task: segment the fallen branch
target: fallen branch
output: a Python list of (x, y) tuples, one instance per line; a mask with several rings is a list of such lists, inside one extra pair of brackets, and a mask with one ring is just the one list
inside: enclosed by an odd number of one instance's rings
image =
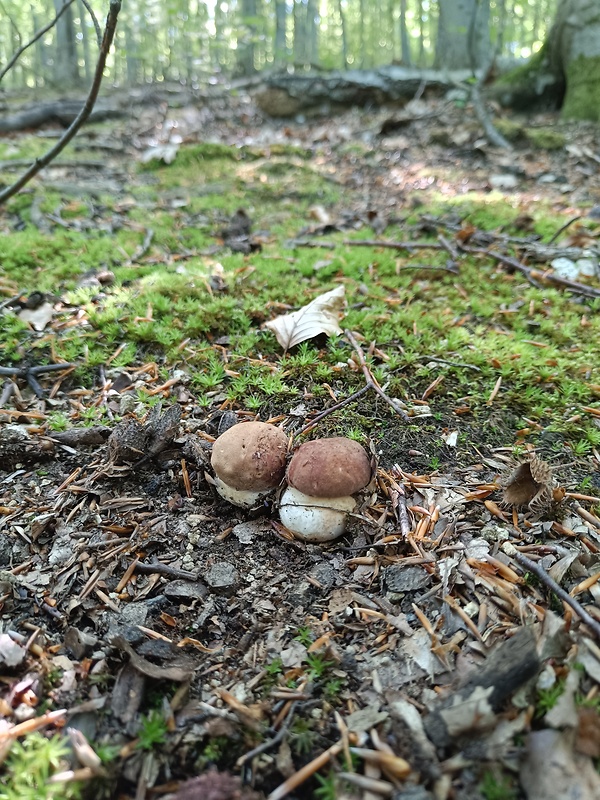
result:
[(366, 387), (373, 390), (377, 394), (406, 422), (411, 421), (408, 415), (401, 407), (398, 402), (388, 396), (381, 388), (373, 376), (368, 366), (362, 349), (351, 331), (347, 330), (343, 333), (356, 352), (366, 383)]
[(503, 548), (506, 553), (533, 574), (553, 592), (556, 594), (558, 598), (571, 607), (580, 618), (593, 632), (598, 639), (600, 639), (600, 624), (584, 609), (582, 605), (560, 586), (546, 571), (543, 567), (528, 558), (507, 542)]
[(79, 114), (56, 144), (42, 157), (36, 160), (31, 166), (17, 181), (0, 193), (0, 205), (21, 190), (26, 184), (58, 155), (74, 137), (91, 113), (98, 95), (108, 54), (114, 37), (118, 17), (121, 7), (121, 0), (110, 0), (110, 5), (94, 78), (89, 94)]
[(537, 281), (548, 282), (564, 288), (576, 294), (591, 298), (600, 298), (600, 290), (590, 286), (563, 278), (551, 273), (530, 268), (516, 259), (485, 248), (473, 248), (461, 246), (462, 251), (469, 253), (481, 253), (489, 256), (498, 262), (519, 272), (531, 283), (535, 286), (539, 288)]
[(365, 378), (366, 385), (343, 400), (338, 402), (321, 412), (300, 429), (295, 435), (297, 437), (304, 434), (313, 429), (316, 424), (330, 414), (354, 402), (369, 391), (372, 390), (382, 398), (405, 421), (411, 421), (408, 415), (401, 407), (397, 401), (387, 395), (379, 385), (373, 376), (367, 364), (363, 351), (351, 331), (347, 330), (343, 333), (354, 349), (358, 357), (359, 364)]

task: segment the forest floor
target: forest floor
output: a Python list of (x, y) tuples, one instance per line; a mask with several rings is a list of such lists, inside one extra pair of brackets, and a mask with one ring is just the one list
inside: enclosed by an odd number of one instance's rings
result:
[[(276, 123), (262, 118), (248, 97), (241, 96), (178, 108), (133, 106), (128, 120), (88, 126), (46, 171), (0, 211), (0, 358), (4, 383), (0, 399), (0, 753), (4, 769), (0, 798), (283, 798), (432, 800), (594, 798), (600, 796), (600, 365), (599, 184), (597, 129), (544, 117), (498, 120), (515, 149), (503, 152), (488, 145), (470, 106), (459, 98), (416, 100), (401, 110), (347, 111), (333, 118)], [(377, 457), (377, 477), (341, 539), (322, 545), (299, 542), (278, 523), (276, 500), (246, 512), (219, 499), (210, 476), (210, 443), (227, 427), (252, 418), (282, 426), (293, 447), (308, 438), (349, 435)], [(60, 134), (50, 128), (0, 138), (0, 178), (6, 186)], [(267, 324), (342, 286), (345, 296), (331, 312), (340, 333), (329, 336), (322, 312), (304, 312), (308, 339), (279, 341)]]

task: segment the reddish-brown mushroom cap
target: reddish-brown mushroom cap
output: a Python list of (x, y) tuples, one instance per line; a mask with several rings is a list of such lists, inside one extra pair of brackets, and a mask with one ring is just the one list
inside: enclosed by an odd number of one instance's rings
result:
[(251, 491), (262, 491), (276, 487), (280, 482), (284, 474), (287, 448), (287, 436), (282, 429), (268, 423), (256, 422), (249, 422), (234, 425), (217, 438), (213, 445), (211, 463), (216, 475), (226, 484), (236, 490)]
[(363, 447), (355, 441), (342, 437), (336, 437), (310, 441), (301, 445), (293, 456), (288, 467), (287, 480), (290, 486), (307, 495), (315, 497), (339, 497), (351, 495), (367, 486), (372, 478), (371, 463)]

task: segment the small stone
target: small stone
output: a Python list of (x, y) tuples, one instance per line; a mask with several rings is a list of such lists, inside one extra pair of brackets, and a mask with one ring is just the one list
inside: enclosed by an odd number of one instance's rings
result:
[(65, 646), (75, 659), (79, 660), (85, 656), (91, 654), (98, 643), (98, 638), (91, 634), (81, 631), (74, 627), (69, 627), (65, 633), (64, 642)]
[(310, 576), (317, 581), (325, 590), (329, 590), (335, 584), (337, 575), (336, 571), (334, 569), (329, 563), (323, 561), (314, 565), (310, 571)]
[(178, 579), (167, 584), (163, 589), (164, 595), (170, 599), (176, 600), (182, 602), (191, 601), (204, 598), (207, 593), (207, 588), (203, 582), (194, 582)]
[(205, 579), (211, 589), (216, 592), (228, 595), (233, 593), (238, 582), (238, 573), (234, 566), (227, 562), (216, 562), (209, 568), (205, 574)]
[(386, 590), (390, 592), (407, 592), (419, 590), (431, 582), (431, 575), (425, 571), (422, 567), (409, 565), (408, 566), (396, 565), (388, 566), (384, 571), (384, 581)]

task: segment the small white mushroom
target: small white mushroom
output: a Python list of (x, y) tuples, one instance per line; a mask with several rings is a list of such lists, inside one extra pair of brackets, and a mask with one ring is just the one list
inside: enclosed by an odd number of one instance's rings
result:
[(287, 436), (282, 429), (268, 423), (256, 422), (249, 422), (234, 425), (217, 438), (213, 445), (211, 460), (211, 464), (215, 473), (215, 486), (219, 494), (230, 503), (247, 508), (251, 507), (273, 492), (284, 476), (287, 447)]
[(281, 496), (279, 512), (281, 523), (299, 538), (311, 542), (323, 542), (337, 538), (345, 531), (348, 515), (357, 507), (354, 495), (369, 484), (372, 476), (371, 462), (363, 448), (356, 441), (340, 437), (309, 441), (300, 446), (290, 461), (287, 474), (288, 486)]

